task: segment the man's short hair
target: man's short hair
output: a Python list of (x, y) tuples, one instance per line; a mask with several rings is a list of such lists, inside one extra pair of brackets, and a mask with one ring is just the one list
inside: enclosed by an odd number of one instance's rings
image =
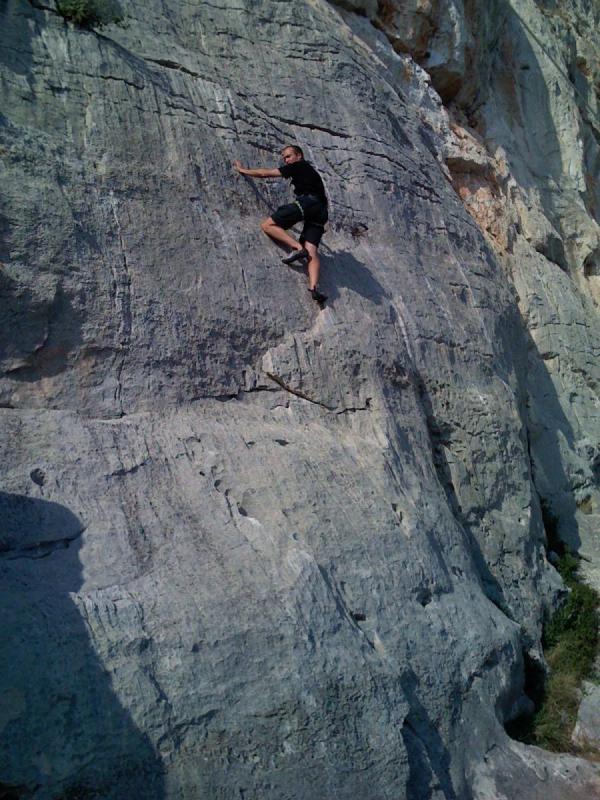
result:
[(290, 144), (282, 148), (282, 153), (287, 149), (291, 149), (298, 155), (302, 158), (304, 158), (304, 154), (302, 148), (296, 145)]

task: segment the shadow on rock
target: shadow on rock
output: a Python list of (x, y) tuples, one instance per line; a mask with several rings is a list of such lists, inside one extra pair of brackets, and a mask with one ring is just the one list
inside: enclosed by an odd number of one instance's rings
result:
[(571, 481), (564, 467), (564, 444), (570, 451), (575, 451), (575, 437), (570, 423), (563, 411), (561, 402), (543, 357), (530, 334), (526, 333), (528, 348), (528, 359), (526, 367), (527, 407), (527, 435), (533, 482), (539, 495), (549, 548), (561, 551), (566, 547), (571, 553), (577, 553), (582, 545), (576, 516), (577, 506)]
[(448, 445), (448, 437), (443, 425), (436, 419), (433, 409), (432, 403), (424, 383), (421, 381), (419, 394), (426, 416), (432, 451), (433, 463), (440, 483), (445, 492), (448, 505), (454, 517), (458, 521), (466, 535), (468, 550), (472, 557), (485, 594), (500, 610), (512, 619), (510, 608), (501, 586), (490, 570), (487, 561), (476, 534), (477, 524), (469, 521), (460, 503), (453, 480), (451, 468), (446, 453), (446, 449)]
[(432, 790), (435, 785), (440, 789), (445, 800), (458, 800), (449, 770), (450, 764), (450, 756), (437, 729), (420, 700), (417, 693), (419, 684), (417, 676), (411, 671), (407, 671), (401, 679), (401, 684), (410, 708), (402, 728), (402, 734), (408, 757), (409, 765), (406, 800), (428, 800), (432, 795)]
[(362, 264), (349, 252), (340, 251), (327, 255), (321, 255), (321, 275), (320, 286), (332, 301), (339, 297), (339, 288), (344, 287), (377, 305), (381, 305), (384, 300), (388, 298), (386, 291), (366, 265)]
[(74, 307), (71, 299), (60, 286), (43, 288), (39, 284), (34, 291), (24, 283), (14, 279), (5, 273), (0, 273), (0, 367), (5, 374), (14, 380), (22, 382), (33, 382), (60, 374), (68, 367), (70, 357), (82, 343), (82, 327), (81, 312)]
[(165, 796), (161, 763), (147, 737), (137, 728), (112, 689), (111, 678), (91, 645), (89, 633), (78, 607), (70, 597), (81, 588), (82, 578), (78, 551), (84, 526), (75, 514), (58, 503), (0, 492), (0, 575), (3, 633), (0, 645), (0, 678), (4, 693), (0, 705), (0, 796), (12, 798), (101, 798), (105, 800), (121, 800), (126, 797), (159, 800)]
[(32, 71), (32, 52), (30, 43), (37, 22), (43, 15), (28, 2), (8, 2), (0, 4), (0, 66), (4, 66), (11, 72), (29, 78)]

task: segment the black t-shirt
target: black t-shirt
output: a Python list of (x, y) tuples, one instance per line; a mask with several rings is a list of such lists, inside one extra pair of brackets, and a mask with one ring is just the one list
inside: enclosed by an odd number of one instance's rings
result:
[(315, 195), (321, 198), (326, 202), (326, 198), (324, 186), (321, 177), (313, 166), (305, 160), (279, 166), (279, 171), (283, 177), (291, 179), (294, 189), (295, 196), (308, 195)]

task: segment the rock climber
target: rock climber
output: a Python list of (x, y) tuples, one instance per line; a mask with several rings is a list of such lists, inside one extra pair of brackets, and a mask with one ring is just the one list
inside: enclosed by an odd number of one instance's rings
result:
[[(298, 261), (305, 262), (308, 267), (308, 289), (313, 299), (322, 305), (328, 297), (319, 291), (318, 286), (320, 263), (318, 248), (328, 217), (327, 199), (322, 179), (317, 171), (309, 162), (305, 161), (302, 149), (295, 145), (287, 145), (281, 152), (283, 163), (277, 168), (244, 168), (239, 160), (235, 161), (233, 166), (240, 174), (255, 178), (289, 178), (294, 188), (295, 200), (291, 203), (280, 206), (273, 214), (261, 223), (261, 230), (274, 241), (290, 249), (290, 253), (282, 259), (283, 263), (290, 265)], [(303, 228), (298, 242), (285, 231), (302, 220)]]

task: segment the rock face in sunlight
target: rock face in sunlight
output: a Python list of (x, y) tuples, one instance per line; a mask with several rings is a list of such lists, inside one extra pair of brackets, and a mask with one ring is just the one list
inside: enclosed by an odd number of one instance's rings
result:
[[(542, 661), (540, 628), (565, 589), (546, 555), (557, 538), (586, 555), (587, 576), (597, 582), (600, 455), (598, 396), (600, 229), (598, 222), (598, 13), (593, 3), (476, 2), (222, 2), (132, 1), (113, 8), (122, 21), (91, 30), (64, 21), (54, 2), (10, 0), (0, 7), (1, 320), (0, 437), (4, 478), (0, 494), (2, 597), (0, 790), (12, 797), (314, 800), (600, 798), (600, 772), (586, 761), (547, 753), (509, 740), (503, 724), (532, 706), (524, 691), (524, 665)], [(323, 176), (330, 201), (330, 223), (321, 249), (324, 310), (311, 301), (302, 269), (287, 268), (257, 226), (290, 193), (285, 181), (253, 181), (236, 175), (231, 163), (274, 167), (284, 144), (298, 143)]]

